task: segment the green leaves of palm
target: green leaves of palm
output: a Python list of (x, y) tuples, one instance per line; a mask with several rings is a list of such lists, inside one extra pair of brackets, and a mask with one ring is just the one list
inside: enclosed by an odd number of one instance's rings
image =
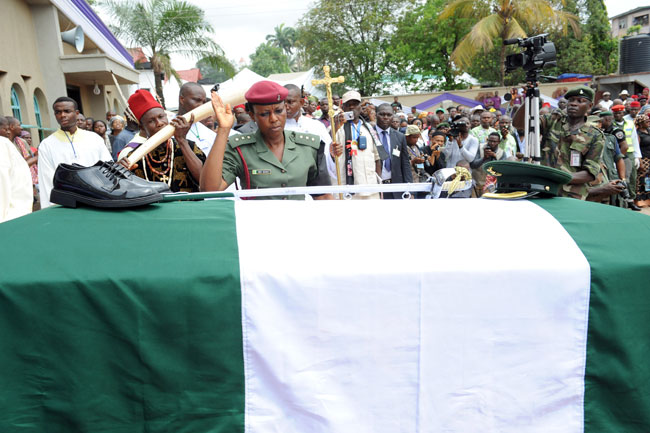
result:
[[(155, 74), (165, 71), (174, 75), (169, 59), (170, 54), (175, 54), (206, 59), (212, 64), (227, 72), (230, 76), (234, 75), (234, 68), (226, 58), (223, 51), (213, 39), (213, 28), (206, 20), (202, 9), (182, 0), (103, 0), (100, 6), (110, 15), (112, 23), (110, 27), (115, 36), (128, 46), (141, 47), (149, 52)], [(157, 79), (157, 94), (162, 95), (162, 88), (158, 89)]]
[(289, 57), (292, 53), (292, 52), (296, 39), (296, 32), (294, 28), (290, 27), (285, 27), (284, 22), (278, 26), (274, 27), (275, 34), (271, 34), (266, 36), (266, 41), (272, 45), (282, 49)]
[(470, 31), (461, 41), (452, 54), (452, 60), (461, 68), (468, 67), (475, 55), (481, 50), (486, 52), (492, 49), (494, 45), (494, 40), (527, 37), (526, 29), (533, 33), (540, 33), (552, 30), (561, 30), (566, 34), (570, 26), (577, 36), (580, 32), (577, 16), (562, 11), (554, 10), (553, 5), (547, 0), (483, 0), (479, 1), (469, 0), (453, 0), (440, 15), (440, 19), (445, 19), (453, 16), (479, 19)]

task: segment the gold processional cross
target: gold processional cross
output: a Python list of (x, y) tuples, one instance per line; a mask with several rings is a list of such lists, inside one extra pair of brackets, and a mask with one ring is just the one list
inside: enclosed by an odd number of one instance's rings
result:
[[(332, 141), (335, 142), (336, 138), (333, 103), (331, 87), (332, 83), (344, 83), (344, 76), (339, 76), (333, 79), (330, 75), (330, 67), (326, 65), (323, 67), (324, 75), (324, 79), (318, 80), (312, 80), (312, 85), (319, 85), (324, 84), (326, 87), (327, 98), (329, 107), (328, 114), (331, 126)], [(339, 169), (339, 157), (335, 158), (337, 179), (338, 185), (341, 185), (341, 177)], [(341, 193), (339, 195), (342, 200), (342, 193)]]

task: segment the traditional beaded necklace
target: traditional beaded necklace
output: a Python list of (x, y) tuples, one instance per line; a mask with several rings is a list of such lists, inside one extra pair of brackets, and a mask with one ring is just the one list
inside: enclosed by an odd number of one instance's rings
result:
[[(165, 156), (160, 160), (155, 160), (149, 153), (142, 159), (143, 171), (145, 175), (145, 179), (149, 182), (146, 166), (152, 171), (154, 179), (156, 175), (170, 187), (173, 173), (174, 147), (171, 139), (168, 139), (167, 143)], [(160, 171), (155, 169), (152, 165), (151, 161), (160, 164), (167, 163), (167, 169)], [(171, 149), (171, 155), (170, 152), (170, 147)]]

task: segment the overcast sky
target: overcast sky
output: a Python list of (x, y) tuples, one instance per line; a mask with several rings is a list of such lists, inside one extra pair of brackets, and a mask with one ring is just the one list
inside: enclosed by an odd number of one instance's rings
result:
[[(242, 59), (247, 62), (257, 46), (265, 41), (266, 35), (274, 33), (274, 27), (283, 23), (287, 26), (295, 26), (298, 20), (302, 17), (314, 0), (234, 0), (188, 0), (205, 10), (207, 20), (213, 25), (215, 32), (215, 40), (224, 50), (228, 58), (233, 61), (238, 62)], [(634, 0), (604, 0), (610, 17), (628, 11), (638, 6), (645, 1)], [(194, 67), (196, 59), (187, 59), (180, 57), (173, 59), (174, 68), (182, 70)]]

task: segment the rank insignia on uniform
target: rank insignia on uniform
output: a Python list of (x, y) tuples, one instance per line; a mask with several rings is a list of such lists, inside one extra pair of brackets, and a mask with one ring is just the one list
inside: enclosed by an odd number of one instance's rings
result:
[(256, 170), (258, 169), (254, 169), (250, 171), (252, 175), (266, 175), (271, 174), (271, 170), (266, 169), (262, 169)]
[(497, 172), (491, 167), (490, 167), (486, 169), (487, 173), (493, 176), (497, 177), (502, 175), (502, 174)]

